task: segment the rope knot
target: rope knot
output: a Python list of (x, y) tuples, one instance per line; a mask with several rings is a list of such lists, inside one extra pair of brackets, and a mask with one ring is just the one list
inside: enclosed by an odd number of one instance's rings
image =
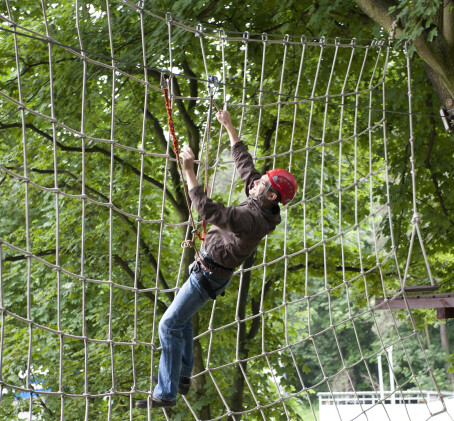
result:
[(192, 240), (186, 240), (182, 242), (181, 245), (182, 248), (189, 248), (194, 247), (194, 241)]
[(412, 218), (411, 222), (413, 225), (417, 224), (419, 226), (421, 223), (421, 218), (420, 214), (416, 213), (414, 213)]

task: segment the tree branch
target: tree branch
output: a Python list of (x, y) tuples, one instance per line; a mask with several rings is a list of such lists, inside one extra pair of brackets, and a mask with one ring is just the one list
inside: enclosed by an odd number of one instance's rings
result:
[[(426, 35), (424, 32), (412, 41), (420, 58), (431, 68), (436, 75), (436, 80), (444, 86), (441, 90), (446, 90), (449, 94), (451, 98), (454, 98), (454, 58), (452, 52), (452, 48), (446, 48), (447, 39), (453, 36), (454, 25), (446, 27), (448, 38), (443, 37), (442, 41), (434, 41), (429, 43), (425, 37)], [(389, 32), (396, 21), (397, 23), (397, 14), (389, 12), (390, 7), (395, 5), (395, 1), (389, 0), (354, 0), (364, 13)], [(396, 36), (402, 35), (403, 27), (398, 25), (395, 29)], [(446, 16), (446, 24), (450, 25), (452, 20), (452, 16)], [(440, 98), (444, 105), (446, 98)], [(451, 5), (452, 0), (448, 0)], [(440, 88), (436, 90), (439, 92)]]
[[(114, 155), (114, 161), (119, 163), (136, 175), (141, 176), (141, 171), (130, 164), (118, 156)], [(111, 156), (111, 152), (96, 146), (94, 147), (85, 148), (85, 153), (99, 153), (110, 158)], [(32, 124), (26, 124), (26, 127), (29, 128), (53, 143), (53, 137)], [(164, 186), (162, 183), (146, 174), (143, 174), (143, 179), (161, 190), (164, 190)], [(69, 147), (57, 141), (56, 144), (61, 150), (69, 152), (77, 152), (82, 153), (82, 148), (73, 147)], [(170, 191), (166, 188), (166, 197), (178, 212), (180, 205), (176, 201)], [(6, 124), (0, 123), (0, 129), (15, 128), (21, 128), (23, 123), (14, 123)]]
[[(148, 259), (149, 263), (153, 266), (155, 270), (158, 274), (158, 278), (165, 289), (170, 289), (163, 275), (161, 270), (158, 271), (158, 265), (156, 260), (149, 247), (141, 236), (139, 242), (141, 247)], [(126, 223), (133, 234), (137, 237), (137, 229), (135, 223), (130, 220), (127, 216), (121, 213), (117, 212), (120, 218)], [(95, 194), (106, 202), (109, 202), (109, 198), (104, 195), (100, 192), (86, 185), (85, 184), (86, 191), (91, 192)], [(62, 181), (61, 186), (66, 187), (71, 190), (75, 191), (76, 193), (81, 194), (82, 190), (75, 186)], [(59, 172), (66, 175), (75, 181), (81, 186), (81, 182), (78, 180), (77, 176), (66, 170), (60, 170)], [(53, 174), (55, 172), (52, 170), (30, 169), (32, 172)], [(16, 167), (11, 167), (8, 169), (19, 169)], [(169, 293), (169, 298), (172, 299), (172, 295), (173, 294)], [(112, 204), (117, 207), (114, 203)]]
[[(118, 255), (114, 254), (113, 256), (115, 261), (126, 273), (134, 284), (135, 280), (135, 273), (130, 268), (127, 262)], [(141, 294), (144, 294), (153, 304), (155, 301), (155, 295), (150, 291), (145, 291)], [(167, 306), (161, 300), (156, 300), (156, 301), (161, 312), (163, 313), (167, 310)], [(139, 278), (137, 278), (137, 288), (142, 290), (146, 289)]]
[[(431, 154), (435, 143), (436, 135), (436, 122), (434, 117), (430, 117), (431, 130), (430, 134), (429, 143), (427, 149), (425, 161), (425, 166), (430, 172), (435, 191), (435, 193), (443, 213), (452, 226), (454, 226), (454, 221), (450, 217), (443, 198), (439, 185), (437, 174), (433, 170), (431, 162)], [(433, 104), (427, 104), (430, 106)]]
[(444, 0), (443, 9), (443, 34), (445, 39), (448, 46), (448, 51), (451, 51), (451, 55), (454, 50), (454, 0)]
[[(139, 244), (149, 262), (153, 267), (157, 273), (160, 281), (164, 289), (170, 289), (163, 275), (161, 270), (158, 271), (158, 266), (157, 262), (148, 245), (141, 236), (140, 239)], [(135, 237), (137, 237), (137, 228), (134, 222), (131, 221), (128, 217), (121, 213), (118, 213), (119, 217), (128, 225)], [(80, 195), (81, 191), (74, 186), (65, 183), (66, 187), (67, 187), (79, 193)], [(98, 195), (106, 201), (109, 201), (109, 199), (101, 193), (99, 191)], [(174, 296), (170, 293), (168, 293), (170, 300)], [(89, 189), (93, 191), (95, 189)]]
[[(261, 321), (260, 317), (256, 317), (251, 321), (251, 326), (248, 333), (247, 338), (249, 341), (255, 338), (255, 337), (259, 331)], [(259, 314), (260, 310), (260, 304), (261, 298), (251, 298), (251, 306), (252, 314), (255, 315)], [(268, 292), (269, 292), (270, 288), (274, 281), (274, 279), (269, 279), (265, 284), (264, 289), (263, 295), (265, 298)]]
[(207, 8), (197, 15), (195, 21), (198, 22), (202, 21), (207, 15), (210, 17), (212, 16), (212, 12), (215, 8), (219, 0), (211, 0), (208, 4)]
[[(40, 394), (35, 392), (35, 394), (38, 399), (39, 403), (52, 417), (54, 416), (54, 412), (47, 406), (45, 401), (42, 398)], [(29, 384), (29, 387), (33, 390), (35, 390), (34, 386), (31, 384)], [(32, 379), (35, 381), (36, 381), (36, 379)]]
[[(49, 65), (49, 61), (48, 60), (44, 61), (41, 61), (33, 63), (27, 63), (22, 57), (21, 60), (25, 65), (25, 67), (23, 67), (21, 71), (20, 76), (24, 76), (24, 75), (35, 67), (43, 65)], [(53, 61), (53, 64), (60, 63), (66, 61), (78, 61), (79, 59), (75, 57), (73, 58), (66, 58)], [(17, 76), (13, 78), (6, 81), (5, 82), (2, 86), (5, 87), (9, 85), (12, 82), (16, 81), (18, 77)]]
[[(389, 9), (393, 6), (395, 6), (395, 1), (391, 0), (355, 0), (355, 1), (363, 12), (382, 27), (389, 32), (394, 22), (397, 22), (397, 14), (394, 12), (389, 14)], [(402, 27), (396, 27), (396, 34), (399, 35), (402, 31)]]
[[(177, 163), (174, 161), (169, 161), (169, 170), (172, 182), (174, 189), (175, 195), (174, 199), (175, 203), (174, 207), (178, 214), (181, 222), (188, 220), (189, 214), (186, 203), (182, 185), (185, 181), (184, 179), (182, 180), (178, 170)], [(157, 138), (163, 149), (167, 151), (167, 141), (164, 134), (161, 124), (158, 119), (154, 116), (148, 108), (146, 111), (146, 118), (152, 122)], [(170, 149), (171, 153), (175, 156), (171, 147)], [(185, 228), (183, 232), (183, 238), (184, 236)]]
[[(3, 259), (3, 261), (8, 261), (12, 262), (16, 261), (25, 260), (29, 257), (25, 255), (21, 255), (19, 256), (8, 256)], [(52, 250), (47, 250), (36, 253), (33, 253), (34, 256), (41, 257), (54, 254), (56, 253), (56, 250), (54, 249), (50, 249)]]
[[(184, 72), (184, 74), (190, 76), (189, 82), (190, 96), (193, 97), (198, 97), (198, 82), (196, 78), (196, 75), (192, 70), (187, 60), (186, 59), (182, 61), (182, 65)], [(190, 100), (188, 106), (188, 112), (192, 110), (195, 106), (196, 105), (196, 101), (194, 100)]]
[[(176, 99), (175, 102), (177, 106), (178, 110), (182, 117), (187, 130), (189, 145), (193, 150), (195, 156), (198, 156), (200, 145), (200, 138), (199, 129), (194, 123), (188, 112), (185, 107), (183, 101), (180, 99)], [(173, 77), (173, 84), (174, 92), (176, 96), (181, 96), (181, 91), (177, 79)]]

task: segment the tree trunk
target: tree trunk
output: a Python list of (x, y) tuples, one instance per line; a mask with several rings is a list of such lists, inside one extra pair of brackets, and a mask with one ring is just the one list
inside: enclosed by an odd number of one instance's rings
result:
[[(444, 83), (443, 79), (433, 69), (426, 61), (425, 66), (429, 79), (433, 86), (437, 94), (440, 99), (442, 106), (448, 110), (453, 108), (454, 90), (454, 67), (451, 70), (448, 77), (452, 78), (449, 84)], [(452, 67), (454, 64), (452, 62)], [(452, 53), (454, 54), (454, 50)]]
[(425, 322), (425, 332), (427, 344), (428, 347), (430, 347), (431, 343), (429, 330), (428, 325), (426, 319)]
[[(450, 354), (450, 350), (448, 338), (447, 333), (446, 323), (447, 322), (443, 321), (440, 324), (440, 333), (441, 345), (443, 349), (448, 353), (446, 354)], [(447, 370), (449, 368), (449, 364), (446, 360), (445, 366), (446, 366), (446, 375), (447, 377), (450, 381), (452, 386), (454, 387), (454, 373), (449, 373)]]
[[(243, 373), (247, 374), (247, 361), (242, 361), (236, 367), (233, 386), (234, 391), (230, 397), (230, 409), (234, 412), (243, 412), (244, 391), (245, 383), (245, 379)], [(251, 276), (251, 271), (248, 271), (243, 274), (243, 278), (240, 291), (239, 292), (240, 296), (238, 306), (238, 316), (240, 320), (244, 320), (246, 313), (246, 308), (249, 301), (249, 292)], [(246, 323), (240, 323), (239, 328), (239, 345), (238, 354), (240, 359), (247, 359), (249, 354), (249, 350), (247, 346), (247, 340)], [(254, 252), (244, 263), (244, 268), (248, 268), (252, 266), (256, 256)], [(241, 415), (235, 415), (234, 417), (230, 417), (229, 421), (237, 421), (241, 420)]]
[[(453, 1), (448, 0), (448, 5), (445, 4), (442, 11), (443, 17), (443, 28), (439, 28), (438, 35), (432, 42), (428, 42), (424, 32), (413, 40), (413, 44), (419, 56), (425, 63), (428, 69), (429, 77), (444, 107), (448, 100), (454, 100), (454, 56), (453, 52), (454, 44), (454, 23), (453, 13), (448, 6), (452, 5)], [(403, 28), (395, 12), (389, 14), (389, 8), (396, 5), (396, 2), (391, 0), (354, 0), (364, 13), (389, 32), (394, 29), (397, 36), (401, 34)]]
[(443, 349), (445, 349), (448, 354), (450, 353), (449, 348), (449, 344), (447, 334), (446, 323), (442, 322), (441, 324), (440, 322), (440, 331), (441, 345)]
[[(194, 340), (194, 361), (193, 374), (197, 374), (204, 370), (204, 365), (203, 352), (202, 347), (199, 340)], [(204, 374), (199, 376), (193, 380), (193, 384), (196, 391), (196, 401), (198, 401), (205, 396), (206, 375)], [(211, 419), (211, 413), (209, 405), (204, 405), (200, 410), (198, 415), (201, 420)], [(197, 313), (193, 318), (193, 326), (194, 336), (197, 336), (199, 333), (199, 314)]]

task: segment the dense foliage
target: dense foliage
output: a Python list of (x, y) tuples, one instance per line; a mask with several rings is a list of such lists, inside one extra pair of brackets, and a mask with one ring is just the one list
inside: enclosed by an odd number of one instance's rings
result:
[[(161, 69), (173, 67), (174, 119), (179, 138), (203, 158), (208, 102), (192, 98), (207, 96), (205, 64), (200, 50), (203, 44), (207, 68), (222, 80), (222, 51), (225, 56), (225, 85), (220, 85), (215, 100), (220, 105), (225, 99), (242, 136), (259, 158), (277, 153), (277, 158), (258, 159), (257, 168), (290, 167), (297, 177), (306, 202), (288, 209), (285, 221), (245, 264), (245, 268), (259, 266), (236, 274), (227, 295), (218, 301), (212, 320), (211, 304), (195, 318), (195, 375), (210, 367), (220, 368), (196, 377), (188, 401), (203, 420), (226, 414), (214, 381), (233, 412), (249, 411), (260, 404), (267, 419), (280, 419), (283, 403), (267, 406), (284, 395), (297, 394), (297, 398), (284, 401), (292, 417), (307, 411), (309, 399), (316, 405), (315, 393), (329, 390), (371, 390), (378, 385), (376, 354), (394, 342), (396, 380), (407, 388), (433, 389), (429, 375), (418, 376), (428, 368), (418, 338), (422, 341), (439, 386), (444, 390), (453, 387), (446, 371), (449, 350), (441, 346), (443, 331), (433, 309), (413, 312), (420, 335), (416, 337), (406, 313), (370, 312), (374, 296), (396, 292), (407, 258), (413, 214), (406, 59), (400, 46), (389, 50), (389, 70), (384, 74), (387, 41), (381, 48), (361, 48), (371, 42), (358, 40), (358, 49), (336, 48), (334, 38), (380, 38), (387, 35), (350, 1), (212, 2), (193, 1), (153, 2), (143, 14), (121, 2), (66, 0), (46, 5), (45, 14), (39, 1), (23, 0), (18, 4), (2, 3), (0, 89), (0, 233), (2, 329), (1, 382), (8, 386), (0, 404), (0, 417), (13, 420), (29, 408), (28, 394), (18, 389), (39, 386), (56, 394), (36, 396), (32, 411), (44, 420), (58, 419), (63, 408), (65, 419), (107, 419), (148, 418), (133, 407), (130, 390), (149, 391), (151, 370), (155, 373), (160, 352), (151, 352), (150, 343), (158, 347), (157, 322), (174, 295), (166, 291), (182, 284), (194, 255), (189, 248), (183, 254), (179, 243), (187, 237), (188, 214), (182, 184), (167, 137), (167, 116), (161, 91), (145, 87), (144, 80), (159, 88)], [(418, 213), (422, 216), (421, 228), (433, 275), (443, 291), (451, 290), (454, 261), (451, 249), (454, 228), (452, 162), (453, 140), (436, 117), (438, 98), (417, 55), (412, 57), (411, 75)], [(210, 164), (220, 155), (213, 191), (214, 199), (239, 203), (245, 195), (239, 179), (230, 185), (232, 173), (227, 138), (219, 136), (219, 126), (213, 122)], [(417, 241), (410, 262), (409, 283), (428, 283), (427, 270)], [(172, 24), (172, 64), (169, 57), (168, 26), (160, 9), (173, 13), (175, 21), (193, 28), (200, 22), (206, 36), (199, 36)], [(293, 41), (286, 46), (285, 77), (281, 80), (284, 46), (283, 35), (306, 35), (311, 45)], [(380, 125), (384, 77), (385, 85), (387, 157), (384, 152), (385, 138)], [(173, 420), (192, 419), (181, 398), (178, 408), (168, 413)], [(247, 74), (243, 67), (246, 48), (244, 29), (255, 39), (268, 32), (270, 42), (247, 42)], [(240, 41), (211, 38), (213, 27), (223, 28)], [(306, 99), (344, 91), (365, 93), (312, 101)], [(321, 62), (318, 41), (321, 34), (328, 37)], [(393, 216), (393, 244), (387, 212), (388, 203)], [(247, 420), (263, 419), (258, 410), (247, 414)], [(421, 6), (409, 19), (412, 32)], [(291, 102), (299, 79), (299, 86), (297, 107)], [(63, 407), (59, 393), (79, 395), (65, 398)], [(47, 35), (57, 42), (50, 44), (38, 34)], [(302, 51), (305, 62), (298, 77)], [(399, 268), (392, 257), (394, 243)], [(263, 259), (274, 264), (260, 268)], [(109, 69), (114, 55), (116, 72)], [(246, 75), (248, 91), (241, 89)], [(109, 402), (108, 392), (118, 392)], [(371, 97), (367, 90), (377, 85)], [(251, 108), (238, 106), (244, 100)], [(388, 196), (385, 180), (390, 179)]]

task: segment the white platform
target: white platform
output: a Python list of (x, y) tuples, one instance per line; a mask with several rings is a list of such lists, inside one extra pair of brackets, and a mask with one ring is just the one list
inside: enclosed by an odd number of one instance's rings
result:
[(376, 392), (338, 393), (318, 393), (319, 401), (319, 415), (320, 421), (383, 421), (387, 420), (394, 421), (454, 421), (454, 392), (443, 392), (445, 409), (441, 400), (436, 392), (395, 392), (394, 395), (385, 391), (383, 400)]

